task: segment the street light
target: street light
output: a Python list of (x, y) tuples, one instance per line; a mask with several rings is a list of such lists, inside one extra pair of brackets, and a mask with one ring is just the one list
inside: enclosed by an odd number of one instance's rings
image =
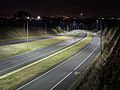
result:
[(45, 35), (47, 32), (47, 24), (45, 22)]
[(28, 49), (28, 41), (29, 43), (28, 36), (29, 38), (28, 31), (28, 19), (27, 22), (27, 51)]
[(73, 21), (73, 26), (75, 30), (75, 25), (76, 25), (75, 21)]
[(39, 16), (37, 16), (37, 20), (40, 20), (42, 18)]
[(29, 38), (28, 27), (28, 21), (30, 18), (31, 17), (27, 17), (27, 51), (29, 47), (28, 42), (29, 44)]
[(27, 19), (30, 19), (30, 17), (27, 17)]
[(99, 26), (99, 22), (100, 21), (96, 20), (97, 25), (96, 23), (97, 32), (99, 28), (98, 24)]
[(80, 16), (83, 16), (83, 13), (80, 13)]
[(26, 40), (26, 36), (25, 25), (26, 24), (24, 20), (23, 28), (24, 32), (24, 37)]
[(67, 33), (69, 31), (69, 27), (67, 23)]
[(75, 25), (76, 25), (75, 21), (73, 21), (74, 33), (74, 43), (76, 41), (75, 34)]
[(101, 35), (101, 61), (102, 59), (102, 18), (100, 21), (100, 25)]

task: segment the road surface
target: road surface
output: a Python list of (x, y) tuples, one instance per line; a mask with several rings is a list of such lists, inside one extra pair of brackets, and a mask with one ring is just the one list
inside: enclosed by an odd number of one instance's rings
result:
[[(59, 51), (75, 43), (75, 40), (74, 39), (70, 39), (56, 44), (54, 45), (49, 46), (44, 48), (42, 48), (38, 50), (33, 51), (29, 53), (26, 53), (18, 55), (8, 58), (1, 60), (0, 61), (0, 76), (2, 76), (10, 72), (18, 69), (22, 67), (38, 60), (40, 60)], [(76, 42), (83, 39), (86, 35), (85, 33), (81, 31), (81, 34), (76, 38)]]
[[(78, 32), (80, 30), (75, 30), (77, 31), (73, 31), (62, 34), (50, 36), (43, 36), (36, 38), (29, 38), (28, 41), (30, 42), (38, 40), (46, 39), (53, 38), (60, 36), (69, 35), (75, 33), (73, 32)], [(21, 40), (16, 40), (8, 41), (0, 42), (0, 46), (8, 45), (22, 43), (27, 42), (26, 39), (19, 39)]]
[(22, 86), (20, 86), (20, 87), (16, 89), (19, 90), (67, 90), (67, 89), (80, 75), (92, 61), (96, 56), (99, 53), (100, 49), (100, 38), (97, 34), (93, 34), (93, 38), (92, 42), (78, 53), (70, 58), (66, 60), (52, 69), (46, 72), (40, 76), (27, 83)]

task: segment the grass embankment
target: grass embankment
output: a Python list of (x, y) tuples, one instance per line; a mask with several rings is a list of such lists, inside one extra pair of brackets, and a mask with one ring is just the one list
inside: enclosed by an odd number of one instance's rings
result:
[[(0, 42), (4, 42), (16, 40), (27, 39), (27, 37), (16, 37), (17, 38), (9, 39), (4, 39), (0, 40)], [(32, 38), (39, 38), (43, 36), (48, 36), (55, 35), (57, 34), (44, 34), (46, 35), (34, 36), (30, 36), (28, 37), (29, 39)]]
[[(11, 27), (7, 26), (2, 28), (0, 26), (0, 42), (9, 41), (14, 40), (25, 39), (27, 35), (25, 34), (27, 34), (26, 29), (25, 31), (23, 27)], [(47, 28), (47, 32), (45, 35), (45, 29), (42, 27), (29, 26), (29, 33), (28, 31), (29, 35), (29, 38), (34, 38), (46, 35), (49, 36), (49, 35), (53, 35), (61, 33), (65, 33), (65, 30), (63, 30), (59, 27), (53, 28)]]
[[(103, 37), (104, 44), (103, 47), (102, 56), (98, 56), (102, 54), (100, 52), (99, 54), (92, 62), (88, 67), (82, 74), (71, 86), (68, 90), (114, 90), (119, 90), (117, 86), (117, 89), (116, 88), (116, 86), (120, 85), (118, 82), (118, 77), (116, 78), (113, 77), (117, 74), (112, 72), (116, 71), (117, 73), (117, 70), (112, 69), (117, 66), (114, 66), (113, 68), (112, 62), (115, 62), (115, 60), (110, 57), (115, 55), (113, 54), (118, 50), (114, 50), (114, 49), (116, 45), (119, 41), (120, 36), (119, 31), (119, 30), (120, 29), (112, 27), (114, 28), (111, 28), (103, 31), (105, 32), (102, 33)], [(105, 36), (106, 31), (107, 33)], [(115, 79), (115, 83), (114, 81)]]
[(73, 38), (73, 36), (59, 36), (61, 37), (57, 37), (48, 39), (44, 39), (31, 42), (29, 42), (29, 48), (27, 51), (27, 43), (11, 44), (13, 45), (0, 46), (0, 52), (1, 50), (0, 55), (0, 59), (1, 59), (12, 56), (16, 55), (30, 51), (36, 50), (41, 48), (49, 46), (55, 44), (59, 42), (61, 42), (65, 40)]
[(86, 46), (90, 43), (92, 39), (92, 35), (90, 33), (85, 39), (71, 46), (63, 51), (56, 54), (50, 57), (43, 60), (36, 64), (32, 65), (29, 67), (23, 69), (19, 71), (8, 76), (1, 79), (0, 80), (0, 90), (9, 90), (14, 87), (33, 77), (43, 72), (44, 72), (50, 68), (56, 65), (62, 61), (68, 58), (73, 55)]

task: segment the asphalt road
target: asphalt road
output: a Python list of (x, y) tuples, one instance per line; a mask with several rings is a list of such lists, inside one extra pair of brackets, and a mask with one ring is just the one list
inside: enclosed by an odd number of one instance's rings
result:
[(54, 45), (49, 46), (44, 48), (42, 48), (38, 50), (33, 51), (31, 52), (18, 55), (8, 58), (1, 60), (0, 61), (0, 76), (2, 76), (10, 72), (18, 69), (22, 67), (38, 60), (40, 60), (46, 57), (59, 51), (73, 44), (78, 41), (83, 39), (86, 35), (84, 32), (80, 31), (81, 33), (76, 39), (72, 38), (74, 39), (71, 39), (58, 43)]
[(67, 89), (79, 76), (86, 68), (96, 56), (99, 52), (100, 48), (100, 38), (97, 34), (93, 34), (93, 40), (88, 46), (83, 49), (78, 53), (70, 58), (66, 60), (52, 69), (46, 72), (40, 76), (29, 82), (18, 88), (16, 89), (19, 90), (67, 90)]
[[(69, 35), (75, 32), (77, 32), (77, 30), (75, 31), (73, 31), (62, 34), (50, 36), (42, 36), (38, 38), (30, 38), (28, 39), (29, 41), (30, 42), (38, 40), (46, 39), (50, 38), (54, 38), (60, 36)], [(25, 39), (19, 39), (21, 40), (16, 40), (8, 41), (0, 42), (0, 46), (8, 45), (22, 43), (27, 42), (27, 40)]]

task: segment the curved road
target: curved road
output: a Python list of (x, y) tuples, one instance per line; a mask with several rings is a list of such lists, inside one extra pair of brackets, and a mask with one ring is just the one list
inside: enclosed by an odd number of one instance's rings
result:
[[(35, 41), (38, 40), (46, 39), (53, 38), (60, 36), (69, 35), (74, 33), (74, 31), (70, 31), (72, 32), (69, 32), (57, 35), (49, 36), (43, 36), (36, 38), (29, 38), (29, 42)], [(8, 41), (0, 42), (0, 46), (8, 45), (22, 43), (27, 42), (26, 39), (19, 39), (21, 40), (16, 40)], [(75, 32), (78, 32), (80, 30), (75, 30)]]
[[(75, 41), (74, 39), (70, 39), (56, 44), (54, 45), (53, 45), (43, 48), (39, 49), (31, 52), (18, 55), (8, 58), (1, 60), (0, 61), (0, 76), (2, 76), (8, 73), (18, 69), (29, 64), (38, 60), (40, 60), (59, 51), (75, 43), (74, 41)], [(83, 31), (79, 31), (82, 33), (76, 38), (76, 42), (83, 39), (86, 35)]]
[(68, 59), (63, 62), (52, 69), (46, 72), (42, 75), (29, 82), (18, 88), (16, 89), (19, 90), (67, 90), (67, 89), (79, 76), (86, 68), (92, 61), (97, 55), (99, 53), (100, 49), (100, 38), (97, 34), (93, 34), (93, 39), (91, 43), (86, 47), (80, 51), (80, 52)]

